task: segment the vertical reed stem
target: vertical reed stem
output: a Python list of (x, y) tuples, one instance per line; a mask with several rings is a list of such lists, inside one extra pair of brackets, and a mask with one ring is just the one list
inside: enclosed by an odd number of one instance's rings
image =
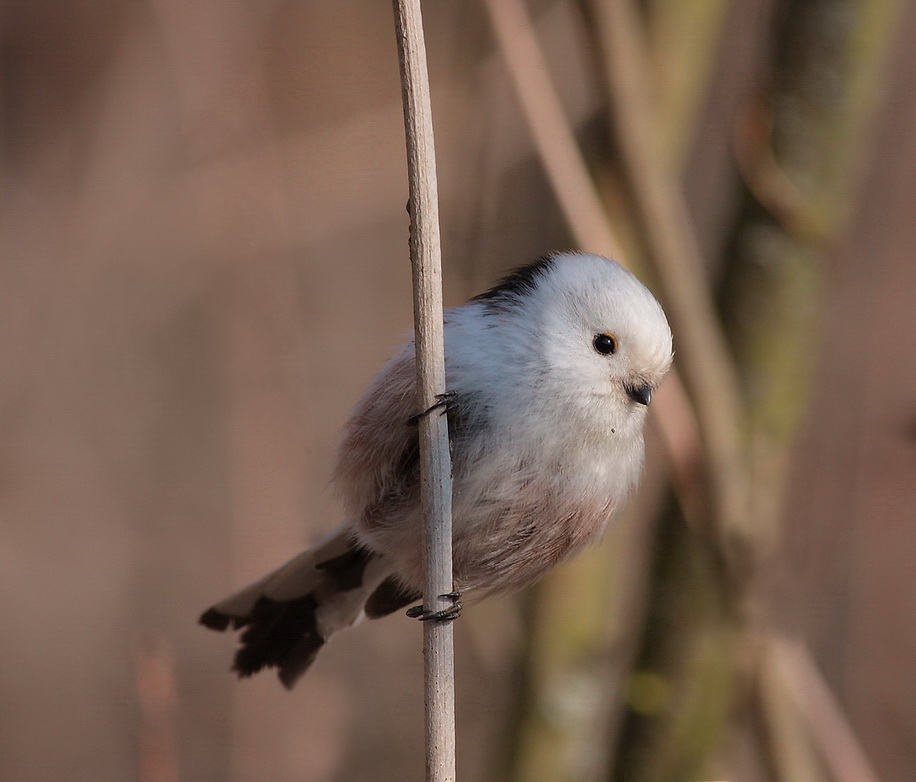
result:
[[(441, 277), (441, 258), (434, 145), (428, 75), (419, 0), (394, 0), (406, 134), (411, 218), (410, 249), (413, 274), (418, 411), (427, 410), (436, 404), (437, 396), (445, 392), (444, 346)], [(451, 528), (451, 469), (446, 416), (435, 413), (421, 417), (419, 424), (422, 487), (421, 499), (425, 523), (425, 570), (424, 607), (434, 611), (449, 607), (452, 603), (439, 597), (452, 591)], [(427, 782), (452, 782), (455, 778), (455, 735), (453, 633), (450, 621), (424, 622)]]

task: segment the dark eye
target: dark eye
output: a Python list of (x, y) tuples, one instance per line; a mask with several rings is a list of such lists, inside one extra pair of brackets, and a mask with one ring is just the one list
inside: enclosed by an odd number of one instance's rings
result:
[(604, 355), (610, 355), (616, 352), (618, 345), (617, 340), (613, 335), (604, 333), (596, 335), (593, 341), (593, 346), (598, 353)]

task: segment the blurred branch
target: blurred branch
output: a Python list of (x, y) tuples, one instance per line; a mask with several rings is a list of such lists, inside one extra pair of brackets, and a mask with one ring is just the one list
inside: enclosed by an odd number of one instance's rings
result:
[[(742, 418), (737, 379), (718, 326), (697, 245), (682, 202), (674, 186), (656, 160), (651, 119), (638, 91), (646, 89), (634, 72), (646, 67), (631, 43), (617, 40), (640, 35), (633, 18), (616, 2), (601, 4), (599, 33), (609, 39), (619, 20), (604, 15), (609, 8), (628, 25), (614, 36), (606, 61), (615, 118), (627, 117), (618, 131), (623, 149), (624, 167), (634, 186), (637, 212), (648, 243), (678, 345), (678, 360), (698, 423), (692, 430), (699, 434), (720, 528), (734, 531), (744, 528), (746, 511), (740, 436)], [(620, 243), (613, 232), (571, 126), (563, 111), (529, 18), (521, 0), (485, 0), (502, 53), (557, 200), (578, 246), (622, 259)], [(671, 408), (662, 404), (657, 417), (666, 440), (683, 443), (684, 425), (673, 421)], [(668, 397), (678, 393), (676, 380)], [(686, 466), (678, 461), (676, 475)], [(613, 75), (618, 71), (626, 72), (619, 78)]]
[[(603, 53), (602, 62), (615, 138), (620, 150), (620, 162), (632, 190), (634, 211), (659, 282), (678, 347), (677, 356), (698, 423), (714, 511), (715, 524), (721, 536), (725, 555), (746, 554), (750, 536), (742, 441), (743, 413), (738, 380), (713, 303), (711, 291), (699, 246), (675, 178), (662, 164), (650, 102), (651, 86), (646, 76), (649, 69), (645, 53), (638, 44), (643, 35), (632, 0), (610, 0), (589, 4), (595, 21), (595, 31)], [(737, 575), (738, 566), (747, 565), (743, 556), (732, 564), (732, 575)], [(737, 552), (731, 544), (743, 543)]]
[[(661, 688), (672, 682), (666, 701), (645, 723), (650, 735), (640, 779), (673, 779), (703, 766), (720, 742), (722, 729), (735, 703), (737, 677), (757, 652), (751, 629), (766, 622), (751, 599), (759, 590), (758, 565), (770, 550), (784, 486), (779, 469), (787, 463), (811, 361), (800, 358), (813, 330), (810, 314), (816, 310), (816, 274), (778, 241), (768, 250), (783, 248), (778, 271), (751, 297), (729, 290), (727, 300), (740, 319), (729, 328), (769, 349), (751, 350), (737, 338), (731, 339), (748, 377), (757, 377), (767, 396), (752, 407), (743, 399), (738, 364), (726, 342), (725, 329), (713, 301), (712, 285), (677, 181), (652, 103), (649, 61), (641, 43), (644, 31), (633, 1), (591, 2), (593, 29), (600, 45), (613, 133), (630, 191), (629, 202), (676, 337), (678, 366), (692, 406), (685, 417), (668, 399), (656, 416), (669, 447), (683, 510), (690, 522), (708, 516), (707, 536), (677, 536), (670, 548), (664, 584), (658, 586), (652, 639), (665, 649), (652, 655), (650, 664), (668, 665), (669, 680), (655, 676)], [(525, 7), (519, 0), (487, 0), (486, 5), (503, 55), (553, 191), (577, 244), (603, 252), (621, 252), (571, 127), (564, 116)], [(775, 731), (772, 736), (776, 763), (800, 768), (807, 760), (791, 732)], [(692, 456), (701, 452), (708, 496), (689, 493)], [(544, 756), (536, 747), (528, 761), (542, 779), (564, 778), (536, 758)], [(552, 671), (532, 683), (535, 698), (550, 691)], [(573, 641), (552, 661), (572, 671)], [(768, 416), (769, 431), (760, 428), (760, 407), (772, 412), (780, 405), (776, 423)], [(530, 736), (551, 741), (551, 726), (545, 722)], [(724, 584), (713, 577), (723, 563), (730, 579)], [(556, 630), (563, 617), (537, 616)], [(772, 714), (785, 711), (786, 703), (769, 701)], [(753, 424), (753, 451), (745, 442)], [(600, 588), (600, 579), (591, 579), (585, 588)], [(680, 399), (677, 381), (666, 386)], [(568, 739), (564, 751), (576, 744)]]
[(806, 782), (824, 782), (825, 774), (804, 724), (804, 720), (792, 700), (788, 688), (788, 683), (779, 667), (769, 639), (765, 639), (759, 656), (756, 680), (756, 691), (766, 750), (777, 782), (792, 782), (797, 779)]
[(651, 69), (653, 92), (653, 108), (657, 122), (655, 129), (665, 170), (679, 173), (690, 154), (713, 70), (717, 66), (722, 32), (732, 6), (729, 0), (694, 0), (674, 2), (670, 0), (649, 0), (644, 4), (647, 26), (647, 55)]
[(785, 698), (789, 699), (804, 719), (835, 782), (880, 782), (875, 772), (835, 697), (825, 682), (806, 647), (800, 643), (779, 638), (772, 638), (765, 653), (769, 663), (781, 679)]
[(138, 744), (137, 752), (138, 762), (137, 779), (141, 782), (176, 782), (180, 779), (177, 749), (176, 713), (177, 701), (174, 655), (164, 638), (155, 636), (137, 638), (134, 645), (134, 687), (139, 711)]
[[(700, 257), (699, 246), (677, 185), (676, 170), (665, 169), (651, 99), (653, 85), (642, 76), (649, 71), (640, 44), (644, 28), (631, 0), (591, 3), (602, 50), (615, 138), (635, 203), (634, 212), (662, 285), (673, 328), (683, 350), (685, 378), (706, 444), (707, 466), (713, 484), (718, 544), (734, 579), (720, 599), (728, 613), (721, 615), (714, 599), (704, 602), (701, 588), (692, 602), (706, 615), (685, 631), (685, 621), (662, 621), (654, 631), (674, 635), (664, 641), (680, 653), (676, 671), (681, 698), (664, 719), (646, 725), (649, 748), (641, 759), (640, 779), (672, 779), (679, 771), (704, 763), (720, 740), (728, 711), (721, 708), (733, 701), (743, 656), (758, 651), (749, 631), (763, 620), (749, 599), (758, 580), (757, 566), (769, 551), (780, 510), (783, 484), (780, 468), (786, 464), (805, 390), (810, 361), (799, 357), (811, 332), (815, 285), (810, 263), (800, 262), (787, 240), (771, 241), (766, 257), (771, 258), (765, 282), (732, 256), (727, 271), (745, 284), (738, 290), (729, 286), (723, 299), (736, 317), (729, 325), (732, 350), (728, 350)], [(816, 766), (802, 739), (793, 731), (784, 693), (762, 680), (761, 702), (767, 716), (772, 760), (788, 780), (805, 779)], [(770, 165), (766, 184), (798, 213), (799, 198), (780, 170)], [(765, 389), (752, 406), (741, 398), (737, 360), (743, 373)], [(704, 644), (719, 633), (731, 642), (721, 643), (715, 656), (704, 656)], [(775, 412), (774, 402), (783, 403), (767, 428), (759, 427), (761, 407)], [(682, 567), (692, 555), (687, 546), (676, 562)], [(689, 683), (702, 678), (711, 685), (700, 691)], [(747, 434), (753, 434), (753, 451), (743, 443)], [(753, 351), (744, 337), (767, 349)], [(677, 600), (670, 592), (659, 593), (663, 601)], [(664, 654), (653, 656), (664, 666)]]
[(524, 115), (557, 202), (576, 243), (580, 248), (605, 255), (624, 263), (622, 247), (610, 224), (576, 138), (551, 79), (547, 64), (524, 4), (521, 0), (484, 0), (494, 32)]
[(753, 195), (786, 232), (802, 241), (822, 241), (828, 236), (827, 227), (820, 222), (811, 205), (781, 167), (774, 154), (772, 143), (772, 118), (763, 100), (758, 100), (746, 107), (735, 128), (734, 138), (735, 158), (746, 185)]
[[(446, 391), (445, 372), (441, 258), (437, 181), (431, 104), (420, 0), (394, 0), (405, 126), (410, 200), (410, 253), (413, 276), (418, 411), (433, 409)], [(451, 465), (446, 415), (422, 415), (419, 420), (421, 507), (424, 522), (424, 605), (428, 611), (442, 610), (451, 604), (441, 596), (453, 591), (452, 566)], [(453, 629), (451, 620), (424, 622), (426, 737), (426, 782), (452, 782), (455, 778), (455, 726)]]
[[(612, 228), (569, 121), (565, 115), (527, 12), (521, 0), (485, 0), (493, 29), (555, 197), (577, 245), (582, 249), (606, 255), (628, 266), (619, 240)], [(679, 491), (690, 496), (694, 454), (698, 452), (699, 435), (690, 406), (684, 399), (683, 387), (676, 372), (672, 370), (656, 402), (657, 422), (669, 452)]]
[[(535, 615), (525, 668), (530, 680), (524, 694), (533, 699), (522, 718), (512, 778), (520, 780), (599, 779), (610, 762), (607, 738), (588, 741), (588, 737), (615, 734), (641, 624), (652, 534), (649, 519), (654, 517), (663, 486), (659, 484), (642, 495), (653, 499), (619, 524), (628, 539), (612, 541), (575, 563), (575, 578), (563, 569), (550, 577), (536, 590)], [(621, 244), (611, 226), (571, 126), (562, 109), (541, 50), (523, 4), (517, 0), (488, 0), (486, 6), (502, 53), (558, 204), (578, 246), (623, 260)], [(697, 493), (696, 466), (700, 441), (697, 422), (677, 373), (673, 371), (658, 394), (655, 421), (662, 434), (684, 511), (695, 521), (701, 518), (705, 499)], [(568, 603), (570, 595), (596, 604), (578, 611), (558, 610), (551, 597)], [(574, 698), (572, 691), (591, 692), (585, 703)], [(608, 660), (607, 669), (601, 671), (595, 660)], [(612, 606), (602, 602), (613, 594)]]

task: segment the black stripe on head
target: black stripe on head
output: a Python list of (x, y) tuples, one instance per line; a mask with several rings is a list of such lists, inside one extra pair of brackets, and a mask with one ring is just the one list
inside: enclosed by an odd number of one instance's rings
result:
[(482, 301), (497, 306), (515, 303), (536, 288), (539, 278), (545, 275), (555, 264), (555, 255), (547, 255), (531, 263), (514, 270), (491, 289), (471, 299), (471, 301)]

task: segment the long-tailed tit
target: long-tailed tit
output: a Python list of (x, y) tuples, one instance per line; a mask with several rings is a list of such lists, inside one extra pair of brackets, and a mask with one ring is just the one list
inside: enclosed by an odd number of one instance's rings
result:
[[(614, 262), (595, 255), (560, 252), (515, 271), (490, 290), (445, 314), (445, 332), (448, 424), (453, 463), (453, 559), (456, 590), (487, 595), (522, 588), (599, 536), (639, 479), (644, 461), (643, 426), (651, 396), (671, 364), (673, 338), (658, 301), (633, 275)], [(325, 541), (207, 610), (199, 621), (216, 630), (244, 628), (233, 666), (241, 677), (275, 666), (284, 685), (291, 688), (332, 634), (362, 617), (379, 618), (420, 599), (424, 580), (419, 492), (414, 353), (413, 343), (405, 345), (373, 380), (349, 420), (337, 460), (335, 482), (345, 507), (344, 521)]]

